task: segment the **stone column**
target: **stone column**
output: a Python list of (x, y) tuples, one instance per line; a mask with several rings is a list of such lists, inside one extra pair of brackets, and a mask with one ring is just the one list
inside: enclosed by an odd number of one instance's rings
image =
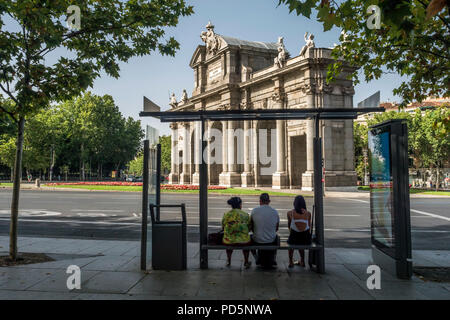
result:
[(222, 186), (226, 186), (226, 178), (228, 170), (228, 139), (227, 135), (228, 127), (228, 121), (222, 121), (222, 172), (219, 176), (219, 184)]
[(244, 121), (244, 140), (243, 144), (244, 152), (244, 170), (241, 176), (242, 183), (242, 187), (248, 187), (252, 185), (253, 185), (253, 175), (251, 171), (250, 158), (250, 154), (251, 150), (250, 149), (252, 145), (249, 140), (253, 138), (251, 134), (251, 122), (249, 121)]
[(285, 120), (277, 120), (276, 123), (277, 128), (276, 129), (277, 135), (276, 139), (277, 143), (277, 171), (273, 174), (272, 181), (272, 188), (276, 189), (288, 188), (288, 182), (286, 168), (285, 145), (286, 147), (285, 138), (286, 134), (285, 130)]
[(315, 120), (306, 120), (307, 124), (306, 137), (306, 141), (307, 163), (307, 170), (302, 176), (302, 190), (309, 191), (313, 190), (314, 166), (314, 148)]
[(201, 122), (197, 121), (196, 123), (195, 121), (195, 130), (194, 134), (195, 138), (194, 145), (194, 157), (195, 161), (194, 165), (195, 171), (192, 178), (192, 184), (197, 185), (199, 184), (199, 170), (200, 166), (199, 166), (203, 156), (202, 154), (201, 147)]
[(241, 186), (241, 175), (237, 171), (237, 165), (235, 160), (236, 150), (236, 145), (234, 142), (234, 130), (237, 125), (235, 121), (228, 121), (227, 140), (227, 155), (228, 155), (227, 159), (228, 169), (223, 179), (223, 185), (228, 187), (232, 187)]
[(189, 123), (184, 123), (183, 126), (183, 135), (182, 133), (183, 141), (183, 147), (182, 168), (183, 172), (180, 176), (180, 183), (183, 184), (188, 184), (191, 182), (190, 179), (191, 178), (190, 173), (190, 156), (189, 129)]
[(252, 136), (253, 142), (253, 166), (254, 182), (254, 186), (256, 187), (260, 186), (260, 181), (259, 160), (259, 153), (258, 134), (259, 136), (258, 127), (258, 120), (254, 120), (253, 123), (253, 138)]
[(169, 175), (169, 183), (172, 184), (177, 184), (179, 180), (178, 167), (178, 146), (177, 142), (178, 138), (178, 132), (177, 125), (176, 123), (172, 123), (171, 122), (170, 127), (172, 131), (171, 138), (171, 172)]

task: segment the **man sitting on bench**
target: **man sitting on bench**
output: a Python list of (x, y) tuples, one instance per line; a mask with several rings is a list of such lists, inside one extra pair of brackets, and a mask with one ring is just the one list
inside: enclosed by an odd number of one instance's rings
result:
[[(278, 212), (273, 208), (269, 206), (270, 200), (269, 196), (266, 192), (260, 195), (260, 206), (252, 210), (250, 220), (251, 218), (251, 227), (253, 232), (252, 241), (254, 245), (278, 245), (279, 240), (277, 233), (280, 220)], [(252, 250), (252, 254), (256, 257), (256, 265), (260, 265), (266, 268), (270, 268), (274, 265), (276, 265), (276, 250), (259, 250), (256, 254), (256, 250)]]

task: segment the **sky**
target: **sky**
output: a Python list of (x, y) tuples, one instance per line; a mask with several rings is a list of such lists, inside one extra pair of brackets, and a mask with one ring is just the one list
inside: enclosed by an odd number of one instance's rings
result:
[[(174, 57), (162, 56), (157, 52), (144, 57), (136, 57), (121, 65), (120, 79), (115, 79), (104, 74), (94, 82), (93, 88), (88, 89), (98, 95), (108, 94), (112, 96), (123, 115), (139, 119), (139, 113), (142, 109), (144, 95), (157, 104), (164, 110), (169, 110), (169, 94), (175, 92), (178, 101), (184, 88), (190, 96), (193, 89), (194, 81), (193, 71), (189, 66), (190, 60), (197, 46), (203, 43), (200, 38), (200, 33), (205, 30), (206, 25), (210, 20), (215, 26), (215, 33), (251, 41), (277, 42), (279, 36), (283, 36), (285, 45), (292, 57), (297, 56), (305, 43), (303, 37), (306, 31), (314, 33), (316, 47), (332, 47), (334, 43), (338, 43), (340, 31), (336, 28), (324, 33), (322, 24), (318, 23), (313, 16), (309, 19), (291, 14), (286, 6), (278, 6), (278, 0), (186, 0), (189, 5), (194, 5), (194, 14), (187, 17), (181, 17), (178, 27), (167, 29), (166, 37), (174, 36), (180, 44), (180, 48)], [(400, 101), (392, 94), (392, 89), (398, 86), (401, 82), (400, 75), (384, 75), (380, 80), (367, 83), (363, 80), (355, 88), (354, 105), (376, 92), (381, 90), (381, 101)], [(170, 134), (169, 124), (161, 124), (156, 120), (148, 118), (141, 118), (143, 127), (150, 125), (159, 129), (160, 134)]]

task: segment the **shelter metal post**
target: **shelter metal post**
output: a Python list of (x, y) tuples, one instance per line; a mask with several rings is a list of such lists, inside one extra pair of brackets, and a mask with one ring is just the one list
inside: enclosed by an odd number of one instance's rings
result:
[(141, 270), (146, 270), (147, 256), (147, 239), (148, 217), (148, 197), (149, 175), (149, 140), (144, 140), (144, 149), (143, 172), (143, 180), (142, 203), (142, 214), (141, 237)]
[(317, 244), (322, 245), (322, 247), (317, 253), (317, 273), (325, 273), (324, 241), (324, 232), (323, 209), (323, 186), (322, 181), (323, 177), (322, 150), (322, 139), (319, 134), (320, 128), (320, 119), (319, 115), (315, 115), (315, 126), (314, 149), (314, 192), (315, 214), (315, 222), (316, 238)]
[(207, 141), (204, 140), (205, 134), (205, 121), (203, 117), (201, 120), (201, 150), (196, 150), (196, 152), (201, 152), (200, 157), (199, 189), (200, 229), (200, 269), (208, 269), (208, 250), (202, 247), (207, 245), (208, 231), (208, 207), (207, 203), (208, 199), (208, 172), (207, 163), (205, 162), (204, 155), (207, 148)]
[(156, 163), (157, 167), (157, 171), (156, 176), (157, 174), (156, 181), (156, 195), (157, 215), (157, 221), (160, 221), (160, 212), (161, 210), (159, 206), (161, 203), (160, 198), (161, 200), (161, 192), (160, 188), (161, 180), (161, 144), (159, 143), (158, 142), (156, 151), (157, 161)]

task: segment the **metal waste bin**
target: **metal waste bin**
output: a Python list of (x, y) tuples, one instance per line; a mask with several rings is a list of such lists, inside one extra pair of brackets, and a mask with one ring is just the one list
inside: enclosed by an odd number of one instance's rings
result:
[[(150, 211), (152, 223), (152, 268), (155, 270), (185, 270), (187, 267), (187, 258), (186, 215), (185, 204), (177, 205), (158, 205), (150, 204)], [(155, 209), (159, 210), (162, 208), (181, 208), (182, 221), (161, 221), (155, 218)]]

